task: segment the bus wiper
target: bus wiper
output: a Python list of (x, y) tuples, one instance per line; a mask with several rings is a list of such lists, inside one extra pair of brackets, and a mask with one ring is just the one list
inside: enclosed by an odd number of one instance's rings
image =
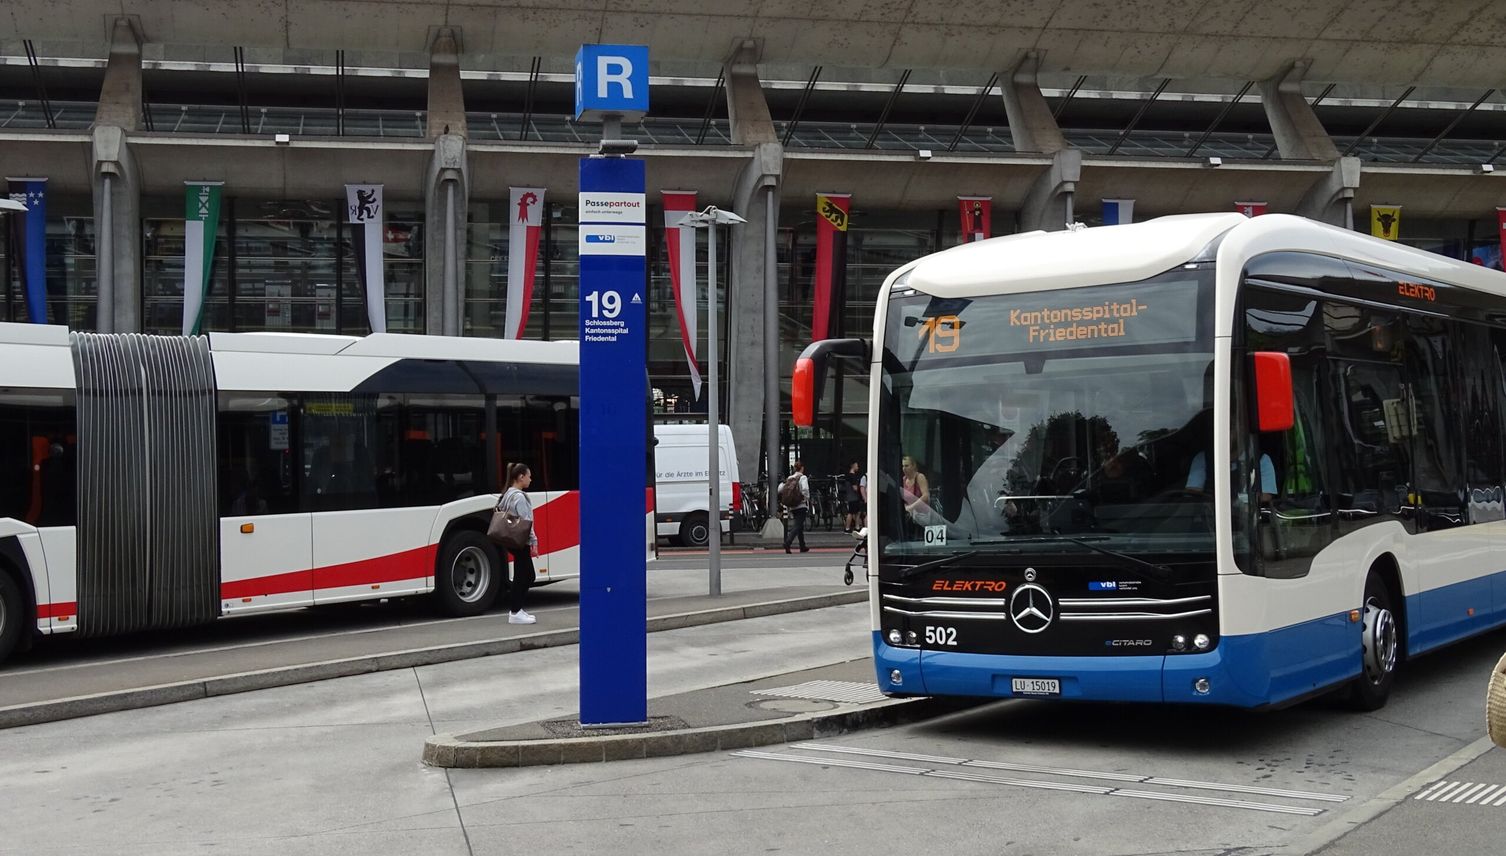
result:
[(1171, 568), (1164, 565), (1155, 564), (1131, 555), (1108, 549), (1081, 538), (1059, 534), (1019, 538), (978, 540), (974, 539), (972, 544), (1001, 544), (1016, 545), (1036, 543), (1045, 543), (1065, 541), (1136, 566), (1145, 569), (1149, 576), (1161, 581), (1170, 581), (1174, 573)]
[(963, 559), (976, 555), (978, 551), (969, 551), (926, 562), (909, 568), (899, 574), (898, 579), (902, 581), (933, 571), (943, 569), (951, 563)]
[(1079, 545), (1104, 555), (1127, 562), (1147, 570), (1153, 577), (1163, 581), (1169, 581), (1173, 575), (1172, 569), (1164, 565), (1152, 563), (1134, 556), (1105, 548), (1080, 538), (1064, 535), (1057, 535), (1056, 537)]

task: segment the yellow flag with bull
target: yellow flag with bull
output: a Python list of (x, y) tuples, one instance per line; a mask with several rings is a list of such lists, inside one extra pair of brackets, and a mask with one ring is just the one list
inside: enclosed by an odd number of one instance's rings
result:
[(1371, 205), (1371, 231), (1373, 236), (1394, 241), (1399, 238), (1400, 217), (1401, 205)]

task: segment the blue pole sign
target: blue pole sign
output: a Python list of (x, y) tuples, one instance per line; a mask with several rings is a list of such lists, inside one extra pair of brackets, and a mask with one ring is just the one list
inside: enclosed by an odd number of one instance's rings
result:
[(599, 121), (606, 118), (634, 121), (643, 117), (649, 108), (649, 55), (647, 46), (615, 45), (583, 45), (577, 53), (575, 75), (575, 117), (577, 121)]
[(647, 402), (645, 280), (646, 217), (644, 161), (619, 157), (593, 157), (580, 160), (578, 245), (580, 265), (580, 485), (581, 493), (580, 720), (583, 725), (638, 723), (647, 720), (646, 653), (646, 557), (643, 549), (646, 506)]

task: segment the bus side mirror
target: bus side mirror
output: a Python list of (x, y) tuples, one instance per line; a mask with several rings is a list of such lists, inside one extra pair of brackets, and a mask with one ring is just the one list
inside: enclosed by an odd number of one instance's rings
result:
[(868, 343), (859, 339), (831, 339), (814, 342), (803, 351), (796, 362), (792, 379), (792, 417), (796, 426), (809, 427), (814, 426), (816, 410), (822, 395), (828, 363), (834, 359), (852, 360), (863, 366), (868, 362), (869, 348)]
[(1252, 354), (1257, 425), (1257, 430), (1263, 432), (1277, 432), (1289, 430), (1294, 424), (1294, 395), (1289, 355), (1281, 352), (1257, 352)]

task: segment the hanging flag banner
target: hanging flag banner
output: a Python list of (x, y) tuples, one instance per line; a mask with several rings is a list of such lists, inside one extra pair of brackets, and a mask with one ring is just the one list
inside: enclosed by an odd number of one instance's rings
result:
[(1371, 205), (1371, 231), (1373, 236), (1393, 241), (1398, 239), (1401, 214), (1401, 205)]
[(962, 243), (968, 243), (984, 240), (992, 237), (991, 226), (991, 197), (970, 197), (958, 196), (961, 221)]
[(358, 277), (366, 308), (370, 328), (373, 333), (386, 333), (386, 321), (384, 259), (385, 238), (383, 202), (383, 185), (346, 185), (347, 201), (347, 221), (351, 227), (352, 243)]
[(26, 206), (27, 212), (13, 212), (5, 217), (9, 221), (10, 243), (21, 281), (28, 322), (42, 324), (49, 323), (46, 299), (46, 244), (45, 240), (46, 178), (8, 178), (10, 199)]
[(1501, 207), (1497, 207), (1498, 229), (1498, 235), (1501, 251), (1501, 255), (1498, 264), (1494, 266), (1498, 269), (1506, 268), (1506, 208)]
[(663, 191), (665, 243), (668, 253), (676, 311), (679, 320), (681, 341), (687, 362), (696, 400), (701, 399), (702, 379), (698, 365), (696, 352), (698, 312), (697, 249), (696, 229), (686, 220), (686, 216), (696, 210), (696, 191)]
[(1133, 208), (1135, 199), (1102, 199), (1103, 208), (1102, 219), (1103, 225), (1125, 225), (1133, 222)]
[(1268, 211), (1268, 203), (1264, 202), (1236, 202), (1235, 207), (1238, 212), (1252, 218), (1266, 214)]
[(223, 182), (185, 181), (185, 243), (183, 335), (197, 335), (201, 332), (205, 304), (212, 271), (219, 218)]
[(505, 317), (503, 339), (521, 339), (527, 324), (533, 293), (540, 240), (545, 189), (512, 187), (510, 191), (510, 218), (508, 252), (509, 260)]
[(816, 341), (835, 337), (845, 298), (846, 248), (851, 196), (847, 194), (817, 194), (817, 245), (814, 283), (815, 289), (811, 340)]

